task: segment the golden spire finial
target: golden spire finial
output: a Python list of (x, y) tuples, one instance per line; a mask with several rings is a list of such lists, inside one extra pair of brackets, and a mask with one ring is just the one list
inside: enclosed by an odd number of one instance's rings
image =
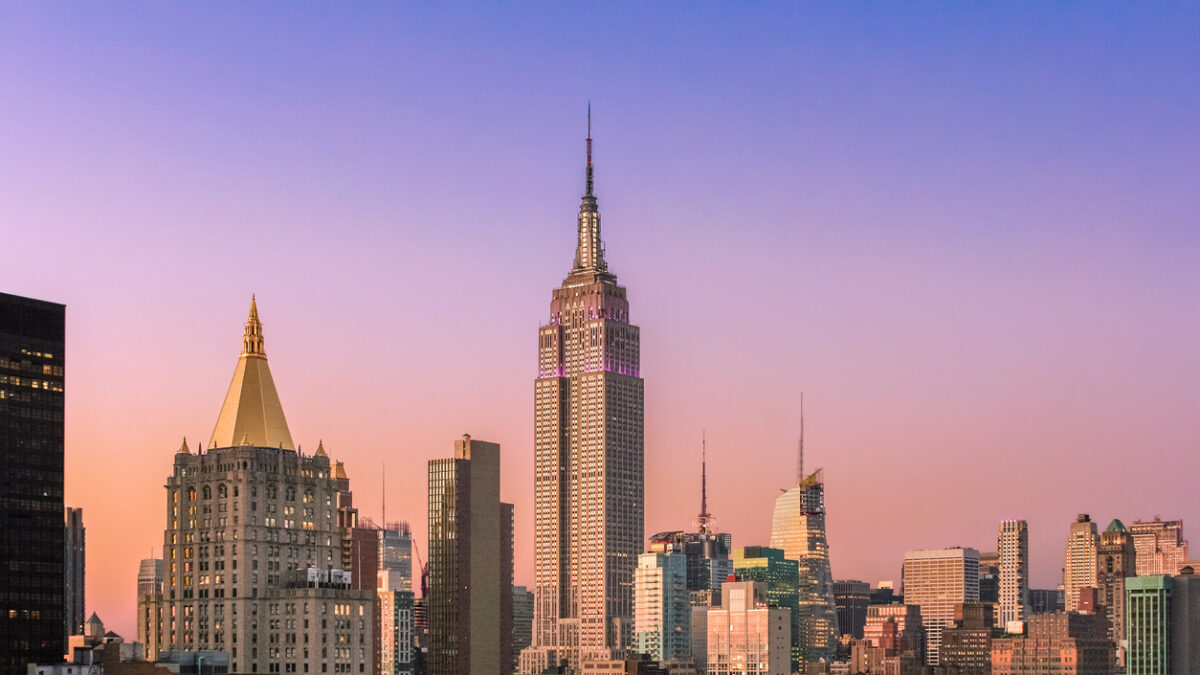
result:
[(317, 456), (326, 456), (326, 452), (323, 446), (323, 440), (319, 440), (318, 447), (315, 454)]
[(177, 454), (191, 454), (187, 443), (186, 436), (184, 436), (181, 445), (177, 451)]
[(263, 334), (262, 333), (262, 324), (259, 318), (256, 302), (256, 297), (252, 293), (252, 302), (250, 307), (248, 319), (246, 323), (243, 344), (243, 355), (249, 355), (265, 357)]

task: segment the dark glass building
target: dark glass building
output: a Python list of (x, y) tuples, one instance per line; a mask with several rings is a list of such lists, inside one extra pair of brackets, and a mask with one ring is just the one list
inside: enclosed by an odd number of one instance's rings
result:
[(841, 635), (862, 639), (867, 613), (867, 609), (871, 602), (871, 589), (868, 583), (856, 580), (842, 580), (833, 582), (833, 587), (838, 615), (839, 630)]
[(64, 439), (63, 406), (65, 309), (63, 305), (0, 293), (0, 470), (4, 477), (0, 486), (0, 675), (25, 673), (27, 663), (59, 663), (65, 651), (64, 583), (63, 460)]

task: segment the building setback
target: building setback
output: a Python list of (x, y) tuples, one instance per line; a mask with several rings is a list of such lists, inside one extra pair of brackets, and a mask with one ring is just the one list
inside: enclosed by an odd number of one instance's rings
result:
[(1183, 535), (1183, 520), (1164, 521), (1156, 518), (1149, 522), (1135, 521), (1128, 528), (1133, 538), (1137, 559), (1137, 576), (1162, 575), (1176, 575), (1189, 559), (1189, 546)]
[(640, 332), (631, 322), (626, 292), (609, 270), (601, 237), (601, 220), (594, 189), (589, 116), (585, 187), (577, 222), (577, 247), (573, 267), (559, 289), (553, 291), (549, 322), (538, 330), (538, 376), (535, 382), (535, 516), (534, 525), (535, 599), (534, 644), (521, 659), (521, 672), (537, 672), (564, 659), (576, 669), (582, 660), (623, 659), (632, 634), (634, 573), (644, 534), (644, 395), (640, 369)]
[(738, 580), (760, 582), (763, 586), (768, 607), (788, 609), (790, 613), (791, 643), (792, 647), (791, 666), (795, 671), (799, 668), (801, 636), (798, 578), (799, 565), (797, 561), (785, 558), (783, 550), (774, 548), (757, 546), (735, 548), (733, 555), (734, 572)]
[(1097, 599), (1103, 610), (1106, 620), (1108, 637), (1117, 645), (1118, 660), (1123, 662), (1126, 636), (1125, 615), (1125, 588), (1126, 578), (1136, 576), (1135, 551), (1133, 539), (1121, 521), (1115, 518), (1101, 535), (1097, 553)]
[(265, 354), (263, 334), (256, 304), (253, 299), (243, 338), (243, 348), (208, 447), (192, 452), (185, 441), (175, 453), (173, 473), (167, 478), (163, 550), (164, 574), (161, 594), (143, 601), (147, 609), (159, 605), (158, 651), (218, 650), (228, 653), (231, 672), (266, 673), (287, 664), (289, 673), (373, 673), (374, 591), (351, 590), (352, 579), (343, 562), (346, 511), (341, 508), (348, 500), (349, 482), (342, 465), (332, 466), (322, 444), (312, 456), (303, 454), (293, 444)]
[(140, 561), (137, 583), (137, 610), (138, 614), (137, 641), (144, 646), (146, 660), (157, 661), (162, 638), (160, 631), (162, 624), (162, 604), (164, 573), (164, 561), (160, 558), (149, 558)]
[(940, 648), (940, 664), (952, 668), (955, 675), (991, 675), (991, 650), (993, 638), (998, 637), (1000, 632), (995, 626), (992, 603), (964, 603), (956, 607), (954, 620), (951, 625), (944, 628)]
[(428, 497), (429, 503), (429, 593), (426, 607), (429, 632), (428, 671), (431, 675), (472, 675), (484, 673), (500, 675), (512, 674), (512, 586), (513, 568), (512, 549), (513, 505), (500, 502), (500, 445), (464, 436), (454, 444), (454, 457), (429, 461)]
[(24, 673), (26, 664), (58, 662), (66, 650), (64, 606), (63, 433), (65, 309), (64, 305), (0, 293), (0, 466), (4, 466), (5, 477), (0, 486), (0, 571), (0, 673)]

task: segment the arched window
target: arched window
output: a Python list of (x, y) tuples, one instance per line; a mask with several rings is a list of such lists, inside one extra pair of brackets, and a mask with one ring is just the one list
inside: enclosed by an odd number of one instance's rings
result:
[(193, 488), (189, 488), (188, 493), (188, 500), (192, 502), (196, 501), (196, 491), (194, 487)]
[(227, 488), (225, 484), (219, 484), (217, 492), (219, 498), (223, 499), (228, 496), (228, 492)]
[(206, 485), (202, 489), (202, 498), (205, 500), (210, 500), (212, 497), (212, 491), (210, 486)]

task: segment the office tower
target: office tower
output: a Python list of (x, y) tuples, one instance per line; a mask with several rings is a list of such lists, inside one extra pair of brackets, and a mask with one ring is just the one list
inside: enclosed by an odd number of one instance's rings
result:
[(839, 633), (843, 636), (851, 636), (860, 640), (863, 636), (863, 627), (866, 621), (867, 609), (870, 604), (870, 596), (871, 590), (869, 584), (861, 581), (853, 580), (834, 581), (833, 585), (838, 615)]
[[(386, 675), (412, 675), (414, 668), (414, 598), (411, 590), (403, 590), (406, 586), (411, 587), (411, 581), (398, 569), (383, 567), (377, 573), (377, 609), (379, 614), (377, 644), (377, 672)], [(378, 540), (383, 541), (382, 535)]]
[(1183, 520), (1164, 521), (1157, 517), (1151, 522), (1134, 521), (1128, 528), (1134, 540), (1138, 576), (1159, 575), (1176, 575), (1189, 559), (1189, 546), (1183, 535)]
[(1105, 531), (1101, 534), (1097, 557), (1097, 582), (1098, 602), (1103, 607), (1108, 627), (1107, 635), (1118, 647), (1118, 655), (1125, 638), (1125, 579), (1136, 575), (1136, 558), (1133, 538), (1120, 520), (1114, 519)]
[(722, 604), (718, 607), (710, 608), (707, 613), (707, 675), (787, 675), (793, 672), (791, 665), (791, 610), (768, 607), (765, 584), (754, 581), (729, 581), (722, 585)]
[(654, 661), (687, 659), (690, 655), (690, 634), (691, 604), (686, 582), (686, 557), (679, 551), (646, 552), (639, 557), (635, 583), (634, 650), (639, 654), (647, 655)]
[(785, 558), (799, 562), (799, 620), (798, 650), (801, 663), (828, 662), (835, 657), (838, 637), (837, 614), (834, 597), (826, 532), (823, 473), (819, 469), (806, 477), (803, 466), (803, 410), (801, 416), (801, 432), (798, 445), (797, 484), (776, 498), (769, 546), (784, 550)]
[(656, 533), (649, 538), (649, 552), (674, 551), (683, 555), (686, 561), (686, 582), (692, 605), (708, 606), (720, 603), (720, 587), (733, 571), (733, 564), (729, 557), (731, 549), (731, 535), (727, 533), (702, 532), (690, 533), (673, 531)]
[(1036, 614), (1052, 613), (1064, 610), (1061, 592), (1057, 589), (1030, 589), (1029, 593), (1030, 600), (1029, 615)]
[(145, 650), (145, 658), (149, 661), (157, 660), (162, 637), (162, 598), (164, 575), (164, 563), (163, 559), (149, 558), (140, 561), (137, 585), (137, 610), (138, 614), (137, 641), (143, 645)]
[(412, 538), (409, 523), (401, 522), (386, 523), (377, 531), (378, 569), (390, 571), (389, 581), (391, 590), (413, 592), (412, 573)]
[(53, 663), (61, 659), (66, 647), (64, 632), (63, 423), (63, 386), (65, 309), (63, 305), (0, 293), (0, 430), (0, 466), (4, 466), (5, 478), (0, 484), (0, 571), (0, 673), (24, 672), (27, 663)]
[(992, 645), (992, 675), (1108, 675), (1112, 673), (1113, 649), (1106, 637), (1103, 617), (1096, 614), (1063, 613), (1031, 615), (1026, 621), (1024, 634), (994, 639)]
[(1165, 575), (1130, 577), (1125, 584), (1126, 619), (1127, 623), (1126, 674), (1131, 675), (1171, 675), (1171, 622), (1174, 585), (1172, 577)]
[(64, 593), (65, 639), (71, 635), (81, 634), (84, 620), (85, 598), (85, 531), (82, 508), (64, 507)]
[(734, 572), (738, 580), (759, 582), (764, 585), (768, 607), (789, 609), (791, 625), (792, 669), (799, 667), (801, 657), (800, 646), (801, 633), (798, 579), (799, 565), (797, 561), (786, 559), (782, 550), (768, 547), (752, 546), (734, 549), (733, 558)]
[(1096, 564), (1098, 541), (1097, 529), (1088, 514), (1079, 514), (1075, 523), (1070, 526), (1065, 553), (1063, 577), (1064, 593), (1064, 605), (1067, 612), (1078, 611), (1079, 589), (1086, 587), (1095, 587), (1097, 583)]
[(956, 605), (978, 602), (978, 553), (974, 548), (955, 548), (909, 551), (905, 553), (903, 572), (904, 602), (920, 606), (926, 637), (926, 662), (934, 667), (939, 664), (939, 651), (943, 628), (953, 620)]
[(1184, 566), (1180, 573), (1172, 579), (1173, 592), (1171, 599), (1171, 634), (1170, 672), (1176, 675), (1200, 675), (1200, 577), (1194, 573), (1194, 567)]
[(997, 626), (1004, 628), (1009, 622), (1024, 620), (1029, 606), (1029, 565), (1028, 528), (1025, 520), (1006, 520), (999, 523), (998, 536), (998, 599)]
[(601, 238), (600, 215), (594, 190), (589, 117), (586, 185), (578, 218), (578, 242), (573, 267), (560, 288), (553, 290), (549, 322), (540, 328), (538, 339), (538, 377), (535, 383), (535, 610), (534, 645), (528, 664), (522, 656), (522, 671), (535, 672), (564, 657), (575, 668), (583, 655), (597, 660), (622, 656), (632, 631), (634, 571), (644, 535), (643, 382), (639, 375), (639, 328), (631, 324), (626, 292), (608, 268)]
[(993, 638), (999, 637), (1000, 631), (995, 626), (995, 620), (992, 603), (961, 603), (955, 609), (955, 616), (951, 624), (943, 629), (940, 651), (940, 662), (942, 666), (955, 669), (956, 675), (991, 675), (991, 648)]
[(979, 576), (980, 580), (980, 602), (997, 604), (999, 600), (999, 570), (1000, 552), (988, 552), (980, 554)]
[(923, 653), (924, 635), (919, 606), (894, 604), (890, 605), (873, 605), (869, 607), (863, 630), (863, 638), (853, 640), (851, 646), (851, 673), (886, 673), (894, 675), (918, 675), (923, 671), (925, 664)]
[(322, 443), (311, 457), (294, 446), (269, 367), (256, 302), (252, 300), (240, 356), (208, 446), (192, 452), (185, 441), (174, 454), (173, 474), (167, 478), (163, 551), (165, 569), (161, 597), (162, 624), (158, 650), (217, 650), (228, 653), (231, 672), (266, 672), (277, 664), (290, 663), (300, 672), (373, 672), (374, 591), (353, 591), (351, 575), (344, 569), (345, 533), (341, 503), (350, 486), (343, 467), (331, 463)]
[(532, 644), (532, 631), (534, 607), (534, 594), (524, 586), (514, 586), (513, 593), (513, 652), (514, 668), (516, 667), (520, 652)]
[(464, 436), (454, 444), (454, 457), (428, 461), (429, 572), (429, 593), (426, 605), (429, 631), (428, 671), (432, 675), (469, 675), (480, 673), (506, 675), (512, 672), (512, 505), (500, 502), (500, 445)]

